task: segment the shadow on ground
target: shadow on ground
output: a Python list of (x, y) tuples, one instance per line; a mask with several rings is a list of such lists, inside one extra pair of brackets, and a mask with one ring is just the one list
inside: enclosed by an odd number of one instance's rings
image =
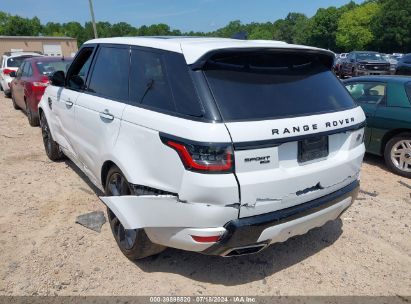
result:
[(275, 244), (269, 247), (265, 250), (259, 253), (252, 255), (228, 258), (205, 255), (173, 249), (168, 249), (162, 253), (154, 257), (135, 262), (136, 266), (146, 272), (161, 272), (174, 273), (201, 282), (231, 286), (262, 280), (265, 285), (265, 277), (270, 276), (275, 273), (294, 265), (319, 252), (325, 248), (331, 245), (339, 238), (342, 233), (342, 221), (340, 219), (329, 222), (321, 228), (313, 229), (304, 235), (295, 237), (283, 243)]
[[(77, 175), (81, 178), (94, 193), (95, 195), (100, 196), (104, 196), (104, 193), (93, 184), (89, 179), (73, 162), (67, 158), (63, 160), (64, 163), (74, 171), (75, 171)], [(86, 189), (82, 189), (83, 191), (87, 192), (90, 190)]]
[[(244, 256), (227, 258), (215, 256), (210, 256), (170, 248), (158, 255), (134, 262), (135, 265), (145, 272), (151, 273), (156, 272), (165, 272), (178, 274), (196, 281), (231, 286), (262, 280), (264, 285), (266, 277), (301, 262), (331, 245), (342, 235), (342, 221), (338, 219), (330, 222), (319, 228), (316, 228), (301, 236), (294, 237), (283, 243), (274, 244), (263, 251), (256, 254)], [(91, 183), (84, 173), (70, 160), (63, 161), (80, 176), (94, 192), (97, 196), (102, 195), (101, 191)]]
[(364, 157), (364, 162), (370, 165), (376, 166), (385, 171), (390, 172), (385, 164), (384, 158), (383, 157), (372, 154), (366, 153)]

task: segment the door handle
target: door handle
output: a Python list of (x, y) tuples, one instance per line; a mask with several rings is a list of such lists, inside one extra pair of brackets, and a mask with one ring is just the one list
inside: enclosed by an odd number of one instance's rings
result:
[(100, 112), (100, 117), (106, 120), (110, 120), (110, 121), (114, 120), (114, 116), (112, 114), (111, 115), (107, 109), (105, 110), (103, 111), (105, 112)]
[(72, 107), (73, 106), (73, 102), (70, 100), (66, 100), (65, 103), (67, 107)]

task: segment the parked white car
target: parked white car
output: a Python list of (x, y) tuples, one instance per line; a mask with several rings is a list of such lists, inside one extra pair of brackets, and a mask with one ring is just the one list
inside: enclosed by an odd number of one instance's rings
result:
[(365, 117), (361, 108), (355, 105), (350, 95), (331, 71), (334, 55), (326, 50), (271, 41), (249, 41), (214, 38), (129, 38), (92, 39), (82, 46), (66, 74), (56, 71), (38, 107), (46, 153), (52, 161), (67, 155), (105, 195), (100, 199), (108, 206), (108, 217), (115, 238), (122, 252), (130, 259), (137, 259), (158, 253), (169, 247), (215, 255), (232, 256), (257, 252), (276, 242), (281, 242), (338, 218), (353, 202), (359, 188), (359, 174), (365, 149), (363, 142)]
[(10, 75), (10, 72), (17, 71), (24, 59), (31, 57), (42, 56), (41, 54), (32, 52), (7, 52), (2, 57), (0, 71), (0, 88), (4, 93), (6, 97), (10, 97), (10, 84), (13, 79)]
[(348, 55), (348, 53), (341, 53), (339, 56), (339, 58), (344, 59), (346, 59)]

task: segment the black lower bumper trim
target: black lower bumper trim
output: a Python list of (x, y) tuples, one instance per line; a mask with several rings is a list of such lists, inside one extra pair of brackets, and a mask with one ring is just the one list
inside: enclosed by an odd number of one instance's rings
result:
[(234, 248), (243, 247), (257, 244), (257, 241), (262, 232), (267, 228), (287, 222), (312, 214), (336, 204), (349, 197), (356, 199), (359, 189), (359, 181), (355, 181), (350, 184), (332, 193), (311, 201), (284, 209), (269, 213), (245, 218), (241, 218), (228, 222), (225, 226), (227, 232), (220, 241), (207, 249), (202, 253), (213, 255), (222, 255)]

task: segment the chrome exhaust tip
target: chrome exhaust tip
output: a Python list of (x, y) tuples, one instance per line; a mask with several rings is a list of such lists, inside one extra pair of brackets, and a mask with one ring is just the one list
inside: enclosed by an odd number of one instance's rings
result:
[(253, 245), (241, 247), (239, 247), (231, 249), (222, 256), (226, 257), (229, 257), (240, 256), (258, 253), (259, 252), (264, 249), (269, 245), (267, 244), (260, 244), (256, 245)]

